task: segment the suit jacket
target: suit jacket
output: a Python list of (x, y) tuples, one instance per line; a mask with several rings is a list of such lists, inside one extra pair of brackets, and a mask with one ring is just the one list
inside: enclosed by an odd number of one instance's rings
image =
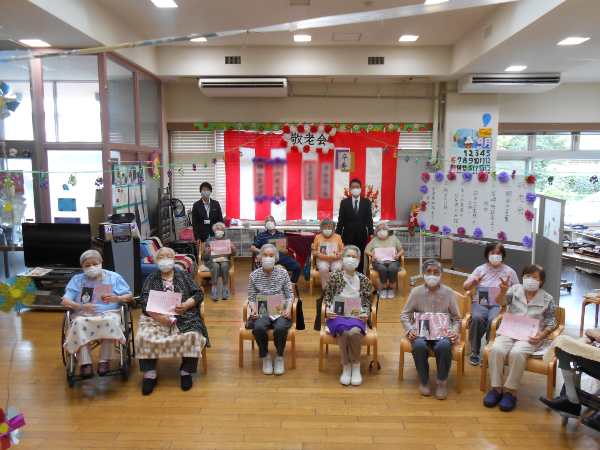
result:
[[(195, 239), (205, 242), (209, 236), (213, 236), (212, 226), (216, 223), (224, 221), (221, 208), (218, 201), (211, 199), (210, 200), (209, 216), (207, 217), (205, 206), (203, 201), (201, 200), (196, 201), (193, 205), (192, 212), (192, 223)], [(204, 223), (207, 219), (210, 223)]]
[(341, 235), (344, 244), (352, 244), (360, 246), (366, 244), (369, 235), (373, 235), (373, 220), (370, 200), (363, 197), (359, 197), (359, 207), (358, 214), (354, 214), (353, 197), (342, 199), (340, 206), (336, 232)]

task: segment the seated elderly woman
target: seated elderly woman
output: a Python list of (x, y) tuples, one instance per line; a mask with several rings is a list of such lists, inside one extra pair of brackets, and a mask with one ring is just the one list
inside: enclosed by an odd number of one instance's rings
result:
[[(436, 399), (443, 400), (447, 398), (447, 380), (452, 362), (452, 344), (458, 340), (460, 328), (460, 313), (454, 292), (448, 287), (441, 283), (442, 267), (440, 263), (432, 258), (424, 262), (422, 268), (424, 281), (424, 285), (418, 286), (412, 289), (400, 317), (407, 337), (412, 342), (412, 352), (420, 383), (419, 390), (422, 396), (431, 396), (429, 373), (429, 350), (432, 349), (436, 357), (437, 371), (437, 380), (435, 393)], [(430, 326), (434, 321), (439, 323), (439, 327)]]
[[(196, 372), (203, 347), (208, 343), (207, 329), (200, 314), (200, 306), (203, 300), (203, 293), (196, 285), (189, 274), (174, 267), (175, 250), (164, 246), (157, 252), (156, 259), (159, 270), (149, 275), (144, 282), (141, 295), (142, 313), (136, 337), (136, 350), (140, 368), (143, 373), (142, 395), (150, 395), (157, 383), (156, 365), (159, 358), (182, 357), (182, 363), (180, 369), (180, 385), (182, 390), (186, 391), (192, 388), (192, 374)], [(167, 303), (166, 295), (161, 297), (161, 293), (170, 293), (181, 294), (178, 305), (170, 312), (159, 305), (163, 302)]]
[[(360, 364), (360, 357), (362, 341), (366, 332), (366, 324), (371, 308), (371, 295), (373, 288), (371, 283), (365, 275), (356, 271), (360, 261), (361, 253), (359, 248), (353, 245), (348, 245), (342, 251), (342, 270), (332, 273), (324, 293), (323, 299), (327, 308), (327, 326), (331, 335), (335, 336), (340, 349), (342, 368), (342, 373), (340, 377), (340, 383), (346, 386), (351, 384), (355, 386), (362, 384), (362, 378)], [(357, 298), (360, 302), (360, 310), (354, 309), (350, 310), (353, 306), (345, 307), (354, 303)], [(339, 305), (343, 303), (343, 311)]]
[(343, 243), (340, 235), (334, 232), (334, 222), (330, 219), (326, 218), (321, 221), (320, 228), (320, 233), (315, 236), (311, 249), (313, 253), (317, 255), (316, 262), (320, 277), (322, 289), (324, 290), (328, 283), (330, 272), (339, 271), (342, 267), (341, 255), (343, 248)]
[(371, 258), (373, 269), (377, 271), (379, 279), (376, 282), (380, 297), (390, 299), (395, 298), (395, 290), (398, 277), (398, 273), (401, 268), (400, 258), (403, 256), (404, 252), (402, 245), (399, 240), (395, 235), (391, 234), (386, 222), (379, 222), (375, 228), (376, 235), (369, 243), (364, 252)]
[[(252, 330), (259, 349), (259, 355), (262, 360), (262, 370), (265, 375), (282, 375), (285, 371), (284, 354), (288, 332), (292, 324), (291, 317), (293, 298), (291, 283), (288, 273), (283, 267), (276, 265), (279, 258), (279, 254), (276, 247), (272, 244), (265, 244), (260, 248), (261, 266), (252, 272), (249, 277), (248, 296), (249, 317), (246, 327)], [(274, 341), (276, 349), (276, 358), (272, 360), (268, 351), (268, 329), (273, 329)], [(269, 311), (269, 300), (273, 305), (278, 300), (280, 304), (279, 313), (273, 310)]]
[(212, 229), (215, 236), (209, 236), (204, 245), (204, 252), (203, 256), (207, 266), (211, 272), (211, 297), (214, 302), (220, 299), (227, 300), (230, 294), (229, 289), (229, 279), (230, 257), (235, 255), (236, 251), (235, 245), (230, 240), (230, 253), (227, 254), (213, 251), (211, 245), (213, 242), (226, 241), (225, 232), (225, 223), (218, 222), (213, 225)]
[(130, 288), (124, 279), (117, 273), (102, 269), (102, 256), (97, 250), (87, 250), (80, 257), (80, 264), (84, 272), (74, 275), (66, 286), (64, 295), (61, 304), (75, 313), (63, 345), (70, 354), (77, 354), (77, 359), (80, 366), (80, 375), (85, 378), (93, 377), (92, 362), (89, 345), (92, 341), (100, 341), (100, 357), (98, 365), (98, 375), (103, 376), (110, 370), (110, 361), (113, 355), (114, 341), (125, 342), (119, 311), (121, 303), (129, 303), (133, 298)]

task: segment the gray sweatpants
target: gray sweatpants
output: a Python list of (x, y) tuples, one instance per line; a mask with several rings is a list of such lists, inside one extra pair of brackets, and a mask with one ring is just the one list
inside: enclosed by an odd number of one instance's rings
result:
[(383, 262), (373, 261), (372, 265), (374, 269), (378, 272), (380, 281), (384, 284), (388, 282), (392, 283), (396, 283), (398, 275), (400, 268), (400, 261)]
[(429, 385), (429, 349), (432, 348), (435, 355), (437, 367), (437, 379), (440, 381), (446, 381), (448, 377), (452, 362), (452, 344), (448, 338), (443, 338), (436, 341), (428, 341), (423, 338), (419, 337), (412, 342), (412, 352), (421, 385)]

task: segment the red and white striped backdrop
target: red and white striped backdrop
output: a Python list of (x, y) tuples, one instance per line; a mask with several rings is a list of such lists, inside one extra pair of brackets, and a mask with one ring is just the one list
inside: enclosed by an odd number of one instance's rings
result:
[[(250, 220), (262, 220), (269, 215), (273, 215), (276, 220), (314, 220), (328, 217), (336, 220), (340, 201), (344, 198), (344, 188), (348, 187), (349, 181), (354, 178), (361, 179), (363, 186), (372, 185), (379, 193), (380, 218), (391, 220), (396, 219), (396, 164), (397, 160), (394, 156), (398, 146), (399, 132), (378, 132), (356, 133), (338, 132), (333, 138), (335, 148), (350, 149), (354, 155), (354, 169), (351, 173), (334, 170), (329, 192), (334, 192), (330, 198), (322, 198), (321, 193), (327, 190), (319, 189), (318, 199), (304, 200), (303, 161), (317, 161), (318, 167), (317, 174), (320, 174), (324, 164), (334, 165), (334, 150), (327, 154), (313, 153), (286, 152), (279, 134), (233, 131), (225, 131), (225, 157), (227, 182), (226, 201), (228, 217)], [(254, 165), (252, 160), (256, 157), (272, 159), (277, 158), (287, 159), (284, 181), (286, 200), (278, 204), (269, 201), (254, 202)], [(273, 195), (272, 177), (273, 167), (267, 164), (265, 175), (266, 195)]]

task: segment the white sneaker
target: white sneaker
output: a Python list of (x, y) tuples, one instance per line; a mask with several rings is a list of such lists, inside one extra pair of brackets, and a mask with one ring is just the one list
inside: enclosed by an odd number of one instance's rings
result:
[(396, 295), (395, 290), (393, 289), (389, 289), (388, 292), (388, 299), (394, 299)]
[(353, 363), (351, 368), (352, 372), (351, 379), (351, 384), (354, 386), (358, 386), (362, 384), (362, 377), (361, 372), (360, 363)]
[(385, 289), (384, 292), (384, 298), (387, 299), (391, 298), (390, 294), (390, 290), (389, 289)]
[(263, 366), (262, 370), (264, 375), (269, 375), (273, 374), (273, 362), (270, 356), (266, 356), (262, 358)]
[(274, 360), (274, 368), (273, 373), (276, 375), (281, 375), (285, 373), (284, 361), (284, 357), (280, 356), (276, 356)]
[(342, 373), (340, 377), (340, 383), (345, 386), (346, 386), (350, 385), (351, 381), (352, 372), (352, 368), (351, 364), (344, 364), (343, 367)]

